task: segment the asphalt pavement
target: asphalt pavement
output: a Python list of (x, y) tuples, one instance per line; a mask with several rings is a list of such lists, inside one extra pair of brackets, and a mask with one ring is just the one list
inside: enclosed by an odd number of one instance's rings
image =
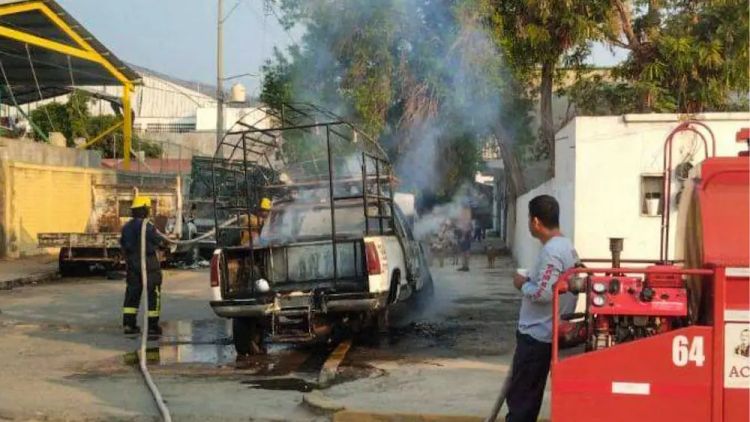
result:
[[(352, 420), (353, 415), (398, 415), (399, 420), (409, 420), (406, 415), (452, 415), (455, 420), (480, 420), (490, 409), (509, 366), (520, 298), (510, 283), (514, 267), (510, 258), (499, 258), (491, 270), (482, 256), (474, 256), (470, 273), (457, 272), (454, 266), (432, 269), (436, 285), (435, 301), (422, 313), (400, 311), (389, 334), (374, 342), (355, 342), (339, 366), (334, 381), (324, 387), (316, 382), (331, 348), (270, 345), (269, 355), (237, 361), (231, 342), (231, 328), (227, 321), (214, 316), (208, 304), (210, 295), (207, 271), (165, 271), (163, 291), (163, 339), (151, 343), (148, 356), (152, 373), (176, 420), (333, 420)], [(51, 284), (19, 287), (0, 292), (0, 359), (4, 367), (0, 374), (0, 420), (154, 420), (158, 414), (136, 368), (138, 339), (122, 335), (120, 326), (124, 281), (97, 277), (66, 279)]]

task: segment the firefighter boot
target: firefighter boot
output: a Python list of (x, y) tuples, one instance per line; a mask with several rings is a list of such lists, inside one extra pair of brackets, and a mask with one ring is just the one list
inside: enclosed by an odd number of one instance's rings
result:
[(161, 336), (162, 334), (162, 330), (159, 324), (159, 318), (157, 317), (150, 317), (148, 320), (148, 332), (149, 336)]

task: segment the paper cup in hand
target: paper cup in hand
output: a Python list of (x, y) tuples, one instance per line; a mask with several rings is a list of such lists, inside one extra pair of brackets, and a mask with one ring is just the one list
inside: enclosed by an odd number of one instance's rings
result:
[(521, 268), (517, 269), (517, 274), (518, 274), (525, 278), (528, 278), (528, 270), (526, 269)]

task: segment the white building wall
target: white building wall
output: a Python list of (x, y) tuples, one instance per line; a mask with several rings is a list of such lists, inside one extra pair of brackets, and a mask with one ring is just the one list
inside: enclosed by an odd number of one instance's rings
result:
[[(196, 123), (196, 111), (202, 107), (216, 107), (216, 100), (211, 97), (161, 78), (147, 74), (142, 74), (142, 85), (135, 85), (135, 90), (132, 96), (132, 109), (135, 115), (134, 126), (135, 130), (148, 130), (150, 124), (153, 129), (158, 125), (189, 125), (193, 131)], [(93, 99), (89, 106), (90, 113), (95, 116), (102, 115), (114, 115), (113, 110), (109, 102), (104, 100)], [(82, 88), (88, 91), (100, 93), (119, 98), (122, 96), (122, 86), (89, 86)], [(52, 102), (67, 103), (69, 95), (64, 95), (58, 97), (47, 99), (21, 106), (26, 111), (33, 110), (37, 107)], [(18, 117), (16, 108), (8, 107), (3, 114)]]
[[(239, 120), (249, 125), (261, 128), (270, 128), (274, 120), (260, 107), (252, 107), (250, 108), (225, 108), (224, 113), (224, 127), (226, 131), (235, 130), (243, 130), (242, 126), (236, 124)], [(217, 122), (217, 109), (215, 104), (211, 106), (196, 109), (196, 131), (215, 131)]]
[[(575, 245), (582, 257), (609, 258), (608, 237), (625, 237), (623, 258), (657, 259), (659, 254), (661, 216), (644, 216), (641, 206), (641, 175), (661, 175), (663, 167), (663, 148), (667, 135), (678, 125), (680, 116), (672, 114), (651, 114), (599, 117), (581, 117), (575, 119), (576, 130), (575, 147), (577, 161), (575, 183), (577, 194), (575, 208)], [(735, 134), (740, 128), (750, 126), (750, 113), (710, 113), (697, 117), (711, 128), (715, 135), (717, 156), (736, 156), (738, 152), (746, 147), (735, 142)], [(699, 135), (691, 133), (683, 133), (675, 137), (673, 145), (673, 166), (688, 159), (694, 165), (704, 160), (705, 154)], [(679, 189), (679, 183), (673, 175), (671, 206), (670, 258), (674, 258), (677, 205), (674, 197)], [(710, 149), (710, 135), (706, 134)]]
[[(527, 220), (528, 201), (538, 194), (552, 194), (561, 204), (561, 230), (572, 238), (581, 258), (609, 258), (608, 237), (625, 237), (623, 259), (657, 259), (659, 252), (661, 218), (643, 215), (641, 207), (641, 175), (660, 175), (663, 167), (663, 148), (665, 139), (680, 121), (680, 116), (673, 114), (646, 114), (635, 115), (590, 117), (578, 117), (556, 134), (556, 177), (518, 198), (516, 209), (517, 214), (513, 252), (520, 267), (531, 268), (539, 249), (539, 242), (528, 235)], [(717, 156), (734, 156), (747, 146), (735, 143), (735, 134), (740, 128), (750, 126), (750, 113), (709, 113), (696, 117), (708, 125), (716, 135)], [(703, 160), (704, 153), (701, 140), (695, 134), (684, 134), (675, 138), (673, 151), (673, 164), (681, 162), (684, 157), (691, 156), (694, 164)], [(675, 179), (672, 190), (671, 245), (675, 244), (676, 204), (674, 200), (678, 184)], [(674, 257), (674, 247), (671, 247), (670, 257)]]

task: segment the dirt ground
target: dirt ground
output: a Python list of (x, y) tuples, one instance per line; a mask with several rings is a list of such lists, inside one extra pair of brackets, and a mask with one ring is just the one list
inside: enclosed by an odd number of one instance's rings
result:
[[(494, 269), (488, 269), (485, 258), (475, 256), (469, 273), (457, 272), (454, 266), (432, 269), (436, 285), (435, 301), (421, 314), (402, 312), (394, 319), (392, 332), (377, 342), (356, 342), (341, 365), (333, 385), (322, 389), (316, 381), (328, 351), (318, 348), (271, 345), (269, 355), (238, 362), (232, 349), (230, 324), (214, 316), (209, 305), (208, 271), (166, 271), (163, 292), (163, 339), (151, 343), (148, 355), (152, 373), (176, 420), (330, 420), (330, 415), (303, 403), (303, 396), (311, 392), (336, 406), (355, 411), (446, 414), (484, 416), (490, 409), (507, 371), (512, 352), (520, 297), (510, 283), (514, 265), (509, 258), (498, 259)], [(120, 324), (124, 281), (92, 277), (46, 285), (20, 288), (0, 292), (0, 386), (0, 420), (154, 420), (158, 414), (137, 369), (137, 338), (122, 336)], [(549, 412), (545, 403), (543, 416)]]

